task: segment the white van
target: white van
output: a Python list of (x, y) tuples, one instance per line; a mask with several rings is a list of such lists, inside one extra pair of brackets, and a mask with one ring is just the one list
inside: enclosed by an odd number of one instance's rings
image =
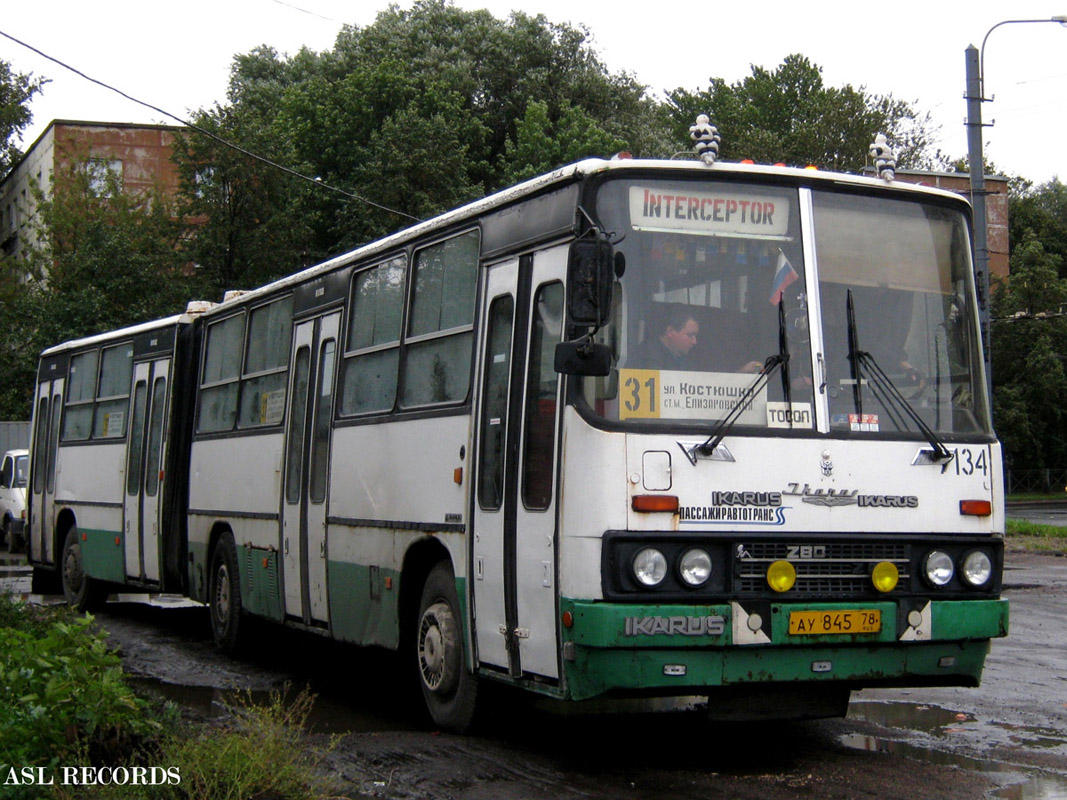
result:
[(3, 456), (0, 468), (0, 535), (9, 552), (16, 552), (24, 546), (24, 530), (26, 515), (26, 493), (28, 484), (29, 466), (28, 449), (8, 450)]

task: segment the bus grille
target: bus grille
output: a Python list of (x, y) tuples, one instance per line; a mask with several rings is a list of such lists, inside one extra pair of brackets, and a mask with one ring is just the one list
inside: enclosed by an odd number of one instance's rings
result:
[(765, 541), (739, 544), (735, 547), (735, 589), (738, 593), (766, 595), (769, 591), (766, 576), (768, 566), (776, 560), (788, 560), (796, 569), (797, 578), (795, 587), (788, 593), (792, 596), (803, 595), (817, 595), (842, 598), (869, 595), (874, 592), (869, 574), (876, 563), (887, 561), (895, 563), (900, 575), (897, 591), (907, 592), (910, 588), (909, 565), (910, 561), (909, 544), (894, 542), (836, 542), (795, 544)]

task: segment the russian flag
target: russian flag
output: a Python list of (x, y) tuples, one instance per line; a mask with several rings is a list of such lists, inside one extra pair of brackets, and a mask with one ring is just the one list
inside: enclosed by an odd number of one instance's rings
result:
[(776, 305), (781, 302), (784, 292), (792, 283), (799, 279), (799, 276), (781, 249), (779, 249), (779, 253), (776, 272), (772, 286), (771, 294), (769, 298), (770, 303)]

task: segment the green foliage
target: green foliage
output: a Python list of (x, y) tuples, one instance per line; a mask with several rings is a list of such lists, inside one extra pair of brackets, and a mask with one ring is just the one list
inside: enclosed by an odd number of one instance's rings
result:
[(4, 271), (0, 276), (0, 315), (5, 321), (5, 335), (0, 341), (0, 419), (29, 419), (37, 357), (42, 350), (60, 342), (180, 312), (193, 291), (193, 281), (185, 275), (179, 246), (181, 230), (172, 211), (158, 193), (138, 196), (123, 193), (114, 175), (101, 186), (96, 183), (76, 159), (55, 176), (56, 193), (50, 198), (38, 192), (35, 231), (38, 244), (24, 259), (3, 261)]
[(773, 72), (753, 64), (752, 75), (730, 85), (720, 78), (712, 78), (708, 90), (693, 92), (680, 88), (669, 93), (675, 136), (683, 141), (697, 113), (707, 113), (724, 138), (720, 153), (725, 160), (751, 159), (759, 163), (813, 164), (824, 169), (859, 172), (867, 164), (869, 146), (878, 132), (884, 133), (896, 151), (899, 167), (924, 168), (931, 165), (931, 118), (889, 95), (873, 95), (848, 85), (837, 88), (825, 86), (821, 69), (799, 53), (787, 56)]
[(171, 789), (175, 797), (211, 800), (241, 800), (252, 797), (284, 798), (288, 800), (309, 800), (328, 796), (328, 782), (317, 769), (326, 753), (308, 751), (303, 740), (305, 724), (315, 698), (305, 690), (290, 699), (282, 692), (272, 692), (266, 705), (257, 704), (248, 692), (229, 707), (230, 720), (222, 724), (201, 729), (194, 735), (171, 736), (163, 745), (163, 761), (180, 771), (181, 785)]
[(1067, 393), (1067, 260), (1067, 189), (1057, 180), (1034, 190), (1014, 191), (1011, 200), (1011, 236), (1010, 279), (998, 283), (994, 294), (992, 341), (994, 391), (994, 422), (1004, 446), (1006, 462), (1016, 469), (1039, 469), (1067, 465), (1067, 414), (1061, 400)]
[(159, 725), (145, 715), (145, 705), (125, 682), (118, 655), (108, 649), (104, 635), (90, 629), (91, 618), (59, 613), (48, 619), (6, 596), (0, 600), (0, 616), (8, 625), (0, 628), (0, 748), (5, 764), (32, 766), (54, 766), (62, 764), (115, 764), (117, 759), (130, 757), (142, 741), (159, 733)]
[(420, 0), (407, 11), (392, 5), (365, 28), (345, 27), (331, 50), (318, 54), (305, 50), (288, 59), (265, 47), (234, 58), (227, 105), (200, 113), (197, 123), (238, 144), (344, 192), (326, 191), (194, 135), (187, 139), (178, 159), (189, 201), (184, 212), (205, 218), (192, 246), (193, 257), (213, 289), (247, 288), (480, 197), (515, 181), (588, 155), (609, 156), (623, 147), (641, 155), (669, 155), (665, 119), (632, 76), (609, 73), (590, 46), (588, 31), (517, 12), (504, 22), (485, 11), (467, 11), (442, 0)]
[(11, 140), (26, 129), (32, 120), (32, 114), (29, 107), (30, 102), (48, 81), (42, 78), (35, 78), (30, 74), (13, 72), (11, 64), (0, 58), (0, 178), (4, 177), (22, 154)]

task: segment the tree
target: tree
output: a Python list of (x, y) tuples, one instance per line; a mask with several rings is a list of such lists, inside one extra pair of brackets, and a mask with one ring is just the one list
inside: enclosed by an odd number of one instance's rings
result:
[(12, 140), (26, 129), (32, 120), (29, 104), (33, 96), (39, 92), (48, 81), (42, 78), (36, 78), (26, 73), (14, 73), (10, 62), (0, 59), (0, 178), (4, 177), (22, 155)]
[[(445, 0), (419, 0), (408, 11), (392, 5), (367, 28), (345, 27), (331, 50), (318, 54), (305, 50), (289, 59), (264, 46), (233, 59), (227, 104), (200, 113), (200, 124), (295, 171), (321, 179), (322, 187), (266, 175), (269, 168), (192, 136), (180, 157), (191, 199), (187, 210), (207, 218), (192, 247), (204, 275), (279, 277), (312, 260), (338, 253), (511, 184), (519, 176), (531, 175), (589, 155), (609, 156), (624, 147), (638, 154), (668, 155), (666, 119), (639, 83), (627, 74), (610, 74), (591, 47), (587, 31), (517, 12), (505, 22), (487, 12), (461, 10)], [(549, 151), (533, 146), (547, 137), (554, 142)], [(221, 187), (225, 180), (225, 196), (200, 196)]]
[(896, 151), (898, 165), (923, 169), (933, 164), (931, 119), (890, 95), (873, 95), (848, 85), (837, 88), (825, 86), (821, 69), (799, 53), (787, 56), (773, 72), (753, 64), (751, 75), (730, 85), (720, 78), (711, 78), (708, 90), (693, 92), (680, 88), (668, 94), (675, 135), (681, 141), (698, 113), (707, 113), (722, 135), (721, 157), (728, 160), (751, 159), (760, 163), (812, 164), (825, 169), (859, 172), (867, 163), (869, 146), (878, 132), (884, 133)]
[(103, 189), (76, 158), (54, 176), (55, 195), (47, 198), (37, 189), (36, 246), (22, 259), (5, 261), (6, 272), (0, 278), (0, 315), (5, 321), (5, 334), (0, 345), (0, 418), (29, 418), (37, 358), (42, 350), (57, 343), (176, 313), (184, 307), (190, 292), (177, 246), (181, 229), (161, 193), (133, 196), (123, 193), (115, 175), (109, 175)]
[(994, 417), (1009, 463), (1020, 469), (1059, 467), (1067, 463), (1067, 413), (1061, 401), (1067, 392), (1067, 279), (1060, 277), (1064, 259), (1059, 254), (1048, 252), (1042, 240), (1027, 228), (1012, 248), (1010, 279), (998, 283), (993, 299), (992, 364), (994, 383)]

